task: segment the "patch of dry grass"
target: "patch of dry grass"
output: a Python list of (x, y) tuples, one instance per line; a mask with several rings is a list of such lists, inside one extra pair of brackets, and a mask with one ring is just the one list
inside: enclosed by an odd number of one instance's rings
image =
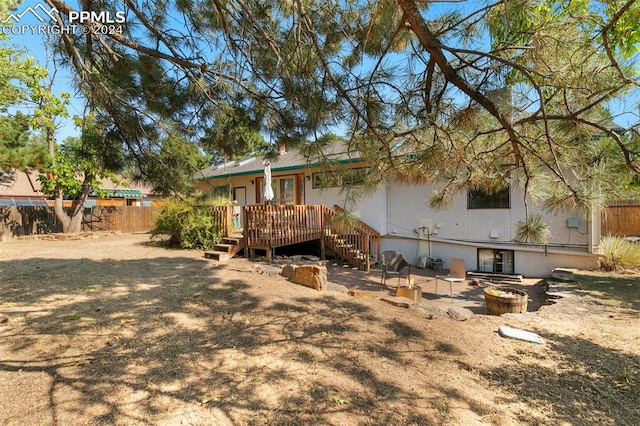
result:
[[(593, 274), (573, 285), (577, 296), (534, 313), (505, 317), (480, 315), (461, 323), (440, 315), (428, 320), (421, 310), (397, 308), (372, 298), (353, 298), (343, 293), (321, 293), (292, 284), (281, 277), (252, 272), (248, 261), (240, 259), (223, 266), (204, 260), (201, 253), (167, 250), (144, 243), (144, 236), (120, 236), (88, 241), (32, 241), (0, 245), (0, 311), (10, 319), (0, 326), (0, 424), (14, 425), (33, 424), (213, 424), (220, 425), (305, 424), (418, 425), (441, 424), (585, 424), (638, 425), (640, 392), (638, 288), (622, 277)], [(494, 330), (504, 324), (539, 332), (547, 342), (545, 346), (500, 338)]]

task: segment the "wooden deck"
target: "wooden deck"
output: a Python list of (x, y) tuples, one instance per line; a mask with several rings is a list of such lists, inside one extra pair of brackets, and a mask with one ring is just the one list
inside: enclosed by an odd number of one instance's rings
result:
[(251, 257), (256, 249), (265, 250), (268, 259), (270, 259), (274, 248), (316, 240), (320, 240), (323, 257), (326, 246), (353, 265), (365, 270), (369, 270), (371, 256), (379, 259), (380, 249), (380, 234), (364, 223), (359, 224), (346, 234), (337, 232), (333, 229), (333, 221), (336, 211), (322, 205), (249, 205), (244, 207), (244, 217), (243, 230), (246, 255)]
[(245, 238), (246, 247), (253, 249), (271, 249), (288, 245), (295, 244), (322, 238), (323, 233), (322, 206), (316, 205), (250, 205), (245, 207), (243, 234)]

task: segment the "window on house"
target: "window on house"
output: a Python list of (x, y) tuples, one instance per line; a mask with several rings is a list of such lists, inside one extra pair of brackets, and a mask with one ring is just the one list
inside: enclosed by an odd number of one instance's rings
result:
[(213, 197), (221, 197), (228, 198), (231, 190), (231, 188), (230, 184), (226, 184), (226, 185), (217, 186), (213, 188), (212, 188), (210, 192)]
[(478, 264), (478, 271), (483, 272), (495, 273), (512, 274), (514, 273), (514, 250), (509, 250), (487, 249), (483, 248), (477, 250)]
[(313, 173), (313, 188), (327, 188), (332, 187), (353, 186), (362, 185), (366, 180), (370, 172), (370, 167), (364, 167), (362, 168), (358, 168), (341, 171), (337, 171), (317, 172)]
[[(303, 201), (298, 194), (303, 194), (299, 187), (296, 187), (296, 181), (299, 184), (304, 181), (299, 181), (296, 176), (272, 177), (272, 186), (274, 197), (269, 204), (276, 205), (294, 205)], [(264, 179), (259, 177), (256, 181), (257, 187), (257, 199), (264, 203)]]
[(470, 190), (468, 193), (468, 209), (510, 209), (510, 187), (507, 188), (491, 193), (480, 190)]
[(279, 184), (275, 195), (276, 195), (277, 204), (284, 205), (292, 205), (296, 204), (295, 195), (295, 191), (294, 178), (284, 178), (279, 180)]

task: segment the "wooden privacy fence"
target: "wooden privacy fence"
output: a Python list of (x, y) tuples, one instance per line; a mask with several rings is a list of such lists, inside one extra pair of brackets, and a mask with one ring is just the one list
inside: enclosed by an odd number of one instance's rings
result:
[(154, 229), (157, 216), (162, 207), (142, 206), (96, 206), (91, 208), (85, 208), (83, 223), (83, 231), (117, 231), (125, 233), (142, 232), (147, 232)]
[[(85, 213), (83, 221), (83, 230), (88, 231), (118, 231), (126, 233), (139, 232), (147, 232), (153, 230), (155, 226), (156, 219), (162, 208), (158, 206), (148, 206), (144, 207), (132, 206), (97, 206), (89, 209), (85, 209)], [(228, 236), (232, 232), (231, 219), (231, 208), (226, 206), (196, 206), (200, 211), (212, 218), (215, 227), (219, 228), (224, 236)]]
[(0, 240), (8, 240), (18, 236), (49, 233), (61, 231), (61, 226), (57, 223), (53, 211), (50, 207), (38, 206), (2, 206), (0, 209)]
[[(155, 206), (151, 207), (135, 206), (96, 206), (84, 209), (82, 231), (117, 231), (127, 233), (152, 231), (155, 227), (155, 220), (162, 207)], [(0, 210), (0, 239), (5, 240), (20, 236), (62, 232), (61, 224), (57, 221), (52, 207), (28, 206), (2, 206)], [(227, 228), (222, 227), (226, 233)], [(225, 217), (221, 213), (219, 217)]]
[(602, 210), (601, 217), (601, 235), (628, 236), (640, 236), (640, 200), (624, 200), (618, 201), (610, 202), (606, 208)]

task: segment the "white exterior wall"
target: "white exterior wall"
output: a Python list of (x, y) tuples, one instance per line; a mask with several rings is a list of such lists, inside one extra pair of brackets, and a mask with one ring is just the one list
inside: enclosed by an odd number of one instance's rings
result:
[[(510, 209), (467, 209), (467, 193), (455, 195), (453, 207), (447, 210), (437, 211), (429, 207), (429, 200), (436, 187), (392, 183), (387, 190), (388, 211), (387, 232), (383, 239), (382, 250), (398, 250), (413, 264), (418, 255), (444, 259), (446, 267), (452, 257), (462, 257), (468, 270), (477, 270), (477, 248), (514, 250), (514, 272), (530, 276), (546, 276), (554, 267), (597, 268), (597, 256), (588, 254), (591, 243), (592, 223), (577, 215), (572, 216), (579, 218), (578, 229), (567, 227), (567, 218), (573, 215), (553, 215), (543, 212), (529, 201), (530, 214), (540, 213), (550, 226), (552, 236), (546, 250), (542, 247), (526, 246), (512, 243), (517, 222), (524, 219), (524, 204), (522, 192), (514, 188), (511, 189)], [(429, 245), (425, 232), (418, 235), (419, 227), (427, 225), (431, 232)]]
[[(256, 204), (256, 193), (255, 186), (256, 184), (254, 176), (236, 176), (231, 181), (231, 189), (239, 187), (245, 187), (246, 193), (246, 205)], [(253, 181), (253, 184), (250, 182)]]
[(584, 269), (594, 269), (598, 267), (598, 256), (589, 253), (566, 250), (550, 249), (545, 252), (544, 248), (509, 245), (497, 246), (493, 244), (471, 243), (457, 241), (453, 242), (433, 237), (429, 243), (426, 239), (386, 236), (382, 240), (381, 251), (390, 250), (400, 251), (410, 263), (414, 264), (418, 256), (428, 256), (430, 245), (432, 258), (441, 258), (445, 261), (444, 268), (448, 268), (452, 257), (464, 258), (467, 271), (477, 269), (477, 248), (499, 248), (507, 250), (514, 250), (514, 259), (515, 273), (530, 277), (541, 277), (548, 276), (554, 268), (565, 267)]
[[(380, 232), (383, 236), (381, 250), (396, 250), (402, 252), (411, 263), (415, 263), (418, 255), (444, 259), (447, 268), (452, 257), (464, 258), (467, 270), (477, 270), (477, 248), (514, 250), (514, 272), (528, 276), (547, 276), (555, 267), (597, 268), (597, 255), (590, 254), (597, 249), (599, 237), (599, 221), (591, 222), (578, 215), (572, 215), (580, 219), (578, 228), (568, 228), (567, 221), (571, 214), (553, 215), (542, 211), (529, 201), (530, 214), (540, 213), (550, 226), (552, 236), (546, 250), (542, 247), (528, 246), (512, 243), (517, 222), (524, 219), (524, 204), (521, 191), (512, 187), (510, 209), (467, 209), (467, 193), (456, 195), (452, 209), (438, 211), (429, 207), (429, 200), (434, 190), (434, 186), (392, 183), (360, 198), (357, 207), (350, 210), (360, 212), (361, 220)], [(332, 208), (334, 204), (344, 206), (343, 188), (330, 188), (314, 189), (312, 180), (304, 179), (304, 204), (321, 204)], [(245, 187), (247, 204), (255, 204), (255, 175), (235, 176), (231, 179), (232, 187)], [(419, 233), (421, 226), (428, 226), (431, 233), (429, 244), (425, 232)]]
[[(358, 200), (357, 208), (352, 208), (346, 207), (351, 211), (360, 213), (360, 220), (382, 233), (386, 233), (386, 193), (384, 187), (380, 187), (378, 190), (363, 197)], [(305, 179), (305, 204), (309, 205), (316, 204), (324, 205), (332, 209), (335, 204), (344, 207), (344, 195), (342, 192), (343, 188), (313, 188), (312, 181)]]

